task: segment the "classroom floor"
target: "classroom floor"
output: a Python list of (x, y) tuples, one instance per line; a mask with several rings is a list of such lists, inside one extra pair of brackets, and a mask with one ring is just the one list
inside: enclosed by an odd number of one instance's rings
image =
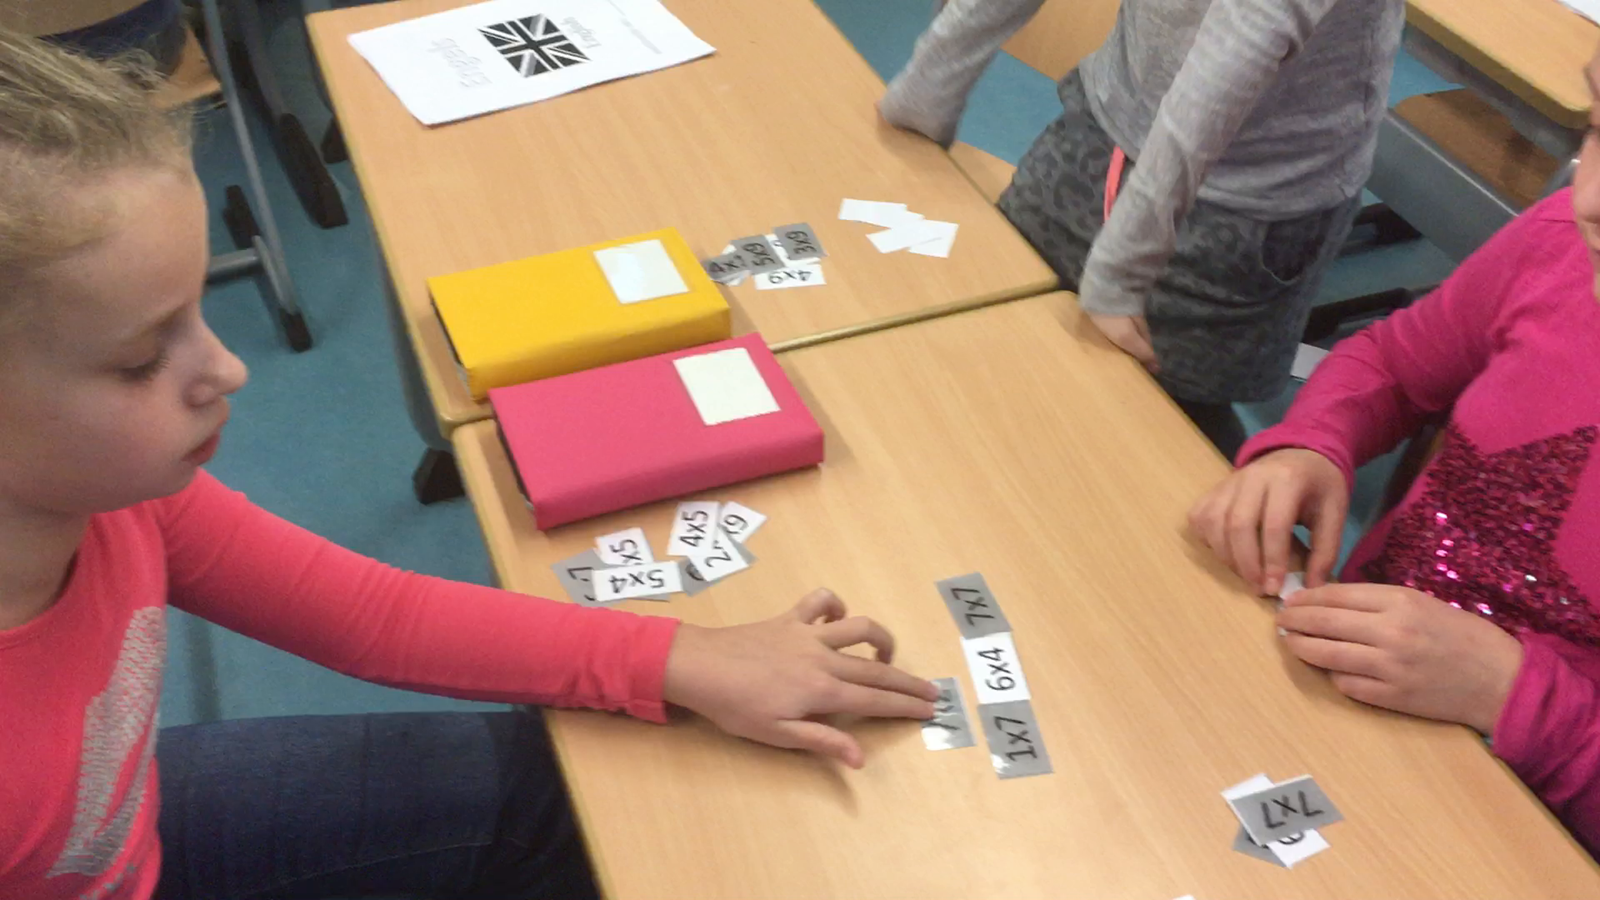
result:
[[(236, 398), (234, 416), (210, 471), (266, 508), (346, 546), (402, 568), (460, 580), (491, 583), (490, 568), (471, 509), (464, 499), (423, 508), (413, 500), (409, 478), (422, 448), (405, 414), (384, 307), (379, 259), (354, 175), (348, 163), (331, 167), (350, 212), (351, 224), (325, 232), (305, 217), (272, 152), (261, 153), (293, 276), (317, 346), (303, 355), (289, 352), (250, 277), (211, 287), (204, 304), (215, 331), (251, 366), (252, 380)], [(473, 708), (484, 706), (380, 688), (346, 678), (175, 611), (171, 620), (170, 661), (161, 710), (163, 725), (252, 716)], [(979, 83), (959, 137), (1014, 163), (1058, 109), (1051, 81), (1003, 54)], [(932, 8), (932, 0), (817, 0), (853, 44), (886, 80), (904, 63)], [(1450, 263), (1439, 251), (1422, 241), (1354, 254), (1337, 262), (1321, 294), (1331, 301), (1391, 287), (1433, 284), (1449, 271)], [(293, 24), (294, 1), (263, 0), (263, 12), (282, 19), (272, 30), (272, 49), (284, 87), (313, 135), (320, 136), (327, 118), (306, 65), (303, 30)], [(224, 186), (243, 183), (242, 162), (223, 113), (211, 112), (203, 117), (196, 163), (217, 210)], [(1397, 66), (1391, 101), (1448, 85), (1404, 55)], [(1243, 410), (1252, 427), (1269, 424), (1281, 415), (1291, 395)], [(1378, 465), (1363, 473), (1355, 510), (1369, 509), (1386, 472)], [(219, 214), (213, 216), (212, 241), (219, 250), (231, 248)]]

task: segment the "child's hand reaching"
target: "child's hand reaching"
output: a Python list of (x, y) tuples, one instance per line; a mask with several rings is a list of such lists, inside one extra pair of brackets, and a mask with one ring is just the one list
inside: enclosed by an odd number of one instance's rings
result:
[(1417, 591), (1396, 586), (1358, 583), (1332, 585), (1301, 591), (1289, 596), (1276, 621), (1290, 633), (1283, 639), (1291, 653), (1309, 664), (1328, 670), (1336, 688), (1354, 700), (1418, 716), (1469, 725), (1485, 735), (1491, 734), (1522, 662), (1522, 644), (1491, 622)]
[[(893, 639), (883, 627), (867, 617), (845, 618), (845, 605), (832, 593), (821, 589), (807, 596), (793, 610), (763, 622), (720, 628), (680, 625), (668, 660), (664, 690), (666, 701), (694, 710), (731, 734), (780, 747), (809, 750), (860, 769), (864, 754), (853, 736), (815, 719), (830, 714), (922, 719), (931, 718), (938, 687), (891, 666)], [(861, 643), (869, 643), (877, 650), (877, 662), (845, 654), (838, 650)]]
[(1268, 595), (1276, 595), (1282, 588), (1289, 566), (1294, 525), (1305, 524), (1312, 533), (1311, 552), (1305, 569), (1308, 588), (1327, 584), (1337, 559), (1349, 501), (1349, 489), (1339, 468), (1324, 456), (1311, 450), (1293, 448), (1273, 451), (1231, 474), (1193, 507), (1189, 515), (1190, 529), (1239, 575)]

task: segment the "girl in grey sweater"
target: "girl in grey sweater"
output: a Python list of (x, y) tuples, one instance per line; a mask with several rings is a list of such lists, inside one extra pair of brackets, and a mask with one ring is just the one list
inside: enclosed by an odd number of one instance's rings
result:
[[(1404, 19), (1404, 0), (1123, 0), (1109, 39), (1058, 85), (1064, 114), (1035, 139), (999, 207), (1052, 266), (1108, 338), (1144, 363), (1213, 441), (1230, 456), (1244, 436), (1229, 404), (1270, 399), (1285, 389), (1298, 340), (1323, 273), (1348, 234), (1372, 160)], [(1003, 42), (1033, 16), (1044, 0), (948, 0), (919, 41), (910, 64), (891, 83), (879, 107), (886, 120), (949, 145), (972, 85)]]

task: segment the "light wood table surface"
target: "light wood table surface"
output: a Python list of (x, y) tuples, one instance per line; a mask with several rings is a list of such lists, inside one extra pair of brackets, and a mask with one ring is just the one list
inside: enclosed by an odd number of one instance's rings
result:
[[(780, 359), (828, 434), (828, 459), (820, 468), (707, 493), (704, 497), (740, 501), (771, 517), (749, 544), (759, 561), (695, 597), (628, 607), (711, 626), (775, 616), (810, 588), (824, 584), (895, 632), (900, 665), (928, 677), (959, 675), (973, 709), (958, 633), (935, 588), (936, 580), (980, 569), (1009, 617), (1055, 774), (999, 781), (982, 746), (930, 753), (913, 722), (856, 724), (869, 758), (861, 772), (726, 737), (694, 717), (665, 728), (597, 712), (553, 712), (551, 727), (604, 890), (613, 898), (1029, 897), (1164, 900), (1191, 893), (1199, 900), (1594, 896), (1600, 889), (1596, 867), (1467, 730), (1367, 709), (1336, 695), (1323, 676), (1284, 656), (1275, 637), (1271, 609), (1183, 538), (1188, 505), (1227, 471), (1225, 463), (1132, 362), (1093, 336), (1068, 295), (1054, 294), (792, 352)], [(641, 524), (658, 550), (664, 547), (673, 504), (667, 502), (542, 533), (535, 530), (492, 421), (455, 431), (457, 455), (502, 585), (521, 592), (561, 597), (550, 567), (613, 529)], [(1230, 850), (1237, 824), (1218, 792), (1261, 771), (1279, 780), (1312, 773), (1348, 819), (1325, 830), (1332, 849), (1288, 871)]]
[[(463, 5), (467, 0), (402, 0), (312, 15), (308, 26), (442, 429), (489, 415), (469, 397), (430, 303), (425, 278), (675, 225), (702, 258), (718, 254), (731, 239), (800, 221), (811, 223), (829, 255), (823, 264), (826, 286), (758, 292), (752, 280), (728, 291), (736, 334), (758, 329), (773, 346), (878, 327), (888, 322), (1040, 293), (1056, 284), (1053, 273), (934, 143), (883, 125), (874, 111), (883, 84), (810, 0), (667, 0), (666, 6), (718, 52), (703, 60), (431, 130), (415, 120), (345, 40), (351, 33)], [(845, 197), (902, 202), (929, 218), (960, 223), (951, 258), (878, 253), (865, 237), (877, 227), (836, 220)]]
[(1570, 129), (1586, 128), (1590, 98), (1582, 70), (1600, 44), (1600, 28), (1554, 0), (1408, 0), (1408, 23), (1508, 90), (1560, 126)]

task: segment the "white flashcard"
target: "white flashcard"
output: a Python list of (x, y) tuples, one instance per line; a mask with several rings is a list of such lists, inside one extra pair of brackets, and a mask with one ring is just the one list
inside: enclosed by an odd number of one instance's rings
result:
[(819, 286), (827, 284), (821, 265), (818, 261), (809, 263), (792, 264), (781, 269), (760, 273), (754, 276), (757, 290), (772, 290)]
[(928, 221), (929, 226), (940, 230), (941, 236), (928, 241), (913, 245), (908, 248), (911, 253), (932, 257), (947, 258), (950, 254), (959, 227), (957, 223), (938, 221)]
[(729, 349), (675, 359), (674, 365), (705, 425), (711, 426), (778, 412), (780, 408), (770, 389), (746, 348), (736, 347)]
[(544, 100), (600, 83), (678, 65), (715, 52), (656, 0), (491, 0), (350, 35), (349, 42), (420, 122), (435, 125)]
[(918, 220), (882, 231), (869, 234), (868, 238), (881, 253), (895, 252), (917, 245), (941, 240), (947, 233), (944, 223), (925, 220)]
[(596, 250), (594, 255), (619, 302), (626, 305), (686, 293), (689, 289), (664, 246), (658, 239)]
[(656, 562), (651, 548), (642, 528), (636, 527), (602, 536), (596, 540), (596, 549), (602, 563), (608, 566), (632, 566)]
[(988, 704), (1031, 699), (1027, 683), (1022, 671), (1011, 632), (1001, 632), (980, 637), (962, 639), (962, 644), (980, 707)]
[[(1282, 610), (1284, 606), (1284, 600), (1296, 593), (1305, 589), (1304, 574), (1300, 572), (1292, 572), (1285, 575), (1283, 585), (1278, 594), (1277, 609)], [(1277, 630), (1279, 637), (1286, 637), (1290, 633), (1280, 626)]]
[(596, 601), (605, 603), (634, 598), (647, 598), (659, 595), (683, 592), (680, 570), (676, 561), (668, 561), (596, 570), (591, 574)]
[[(1270, 842), (1263, 847), (1254, 843), (1241, 821), (1241, 826), (1235, 838), (1234, 850), (1264, 859), (1268, 859), (1289, 868), (1306, 859), (1329, 848), (1328, 843), (1315, 828)], [(1222, 792), (1224, 799), (1230, 802), (1270, 788), (1274, 783), (1263, 772)]]
[(1285, 575), (1283, 585), (1278, 594), (1280, 600), (1284, 600), (1297, 593), (1306, 589), (1303, 572), (1290, 572)]
[(727, 576), (748, 568), (748, 563), (733, 541), (719, 528), (712, 544), (708, 550), (689, 557), (702, 580), (713, 583)]
[(1291, 371), (1291, 377), (1301, 381), (1308, 380), (1317, 366), (1332, 352), (1310, 344), (1300, 343), (1297, 348)]
[(767, 516), (737, 502), (730, 502), (722, 505), (719, 523), (724, 532), (735, 542), (743, 544), (768, 520)]
[(713, 542), (718, 521), (719, 503), (695, 501), (680, 503), (674, 516), (666, 552), (667, 556), (688, 557), (707, 551)]
[(921, 219), (919, 215), (908, 211), (906, 204), (845, 198), (842, 202), (838, 218), (845, 221), (861, 222), (887, 228), (901, 224), (908, 220)]

